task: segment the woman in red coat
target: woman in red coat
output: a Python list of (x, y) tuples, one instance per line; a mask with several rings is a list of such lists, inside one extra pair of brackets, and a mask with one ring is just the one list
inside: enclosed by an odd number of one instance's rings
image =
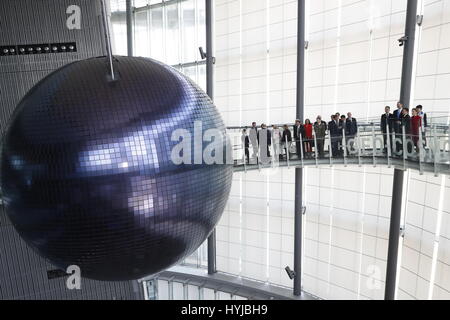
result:
[(419, 136), (422, 125), (422, 118), (419, 116), (418, 111), (418, 110), (414, 108), (412, 111), (411, 125), (411, 129), (412, 139), (414, 144), (418, 149), (419, 145)]
[(313, 136), (313, 132), (312, 134), (313, 129), (313, 125), (312, 125), (310, 120), (306, 118), (304, 127), (305, 137), (304, 146), (305, 150), (307, 153), (311, 153), (312, 152)]

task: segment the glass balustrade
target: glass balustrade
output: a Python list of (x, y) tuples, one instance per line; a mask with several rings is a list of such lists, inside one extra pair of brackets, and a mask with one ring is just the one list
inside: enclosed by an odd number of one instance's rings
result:
[(272, 133), (268, 148), (265, 141), (249, 137), (246, 148), (242, 133), (243, 129), (247, 129), (247, 137), (250, 127), (228, 127), (227, 132), (232, 145), (234, 163), (236, 171), (261, 169), (267, 167), (288, 166), (329, 165), (384, 165), (407, 169), (415, 169), (421, 172), (431, 172), (437, 175), (443, 173), (450, 172), (449, 131), (450, 117), (441, 117), (428, 118), (428, 126), (416, 129), (409, 126), (402, 126), (387, 128), (383, 132), (379, 122), (365, 123), (358, 124), (358, 133), (350, 135), (343, 130), (331, 133), (327, 128), (325, 135), (313, 133), (310, 137), (301, 136), (297, 139), (294, 138), (293, 125), (289, 125), (292, 141), (288, 139), (275, 139)]

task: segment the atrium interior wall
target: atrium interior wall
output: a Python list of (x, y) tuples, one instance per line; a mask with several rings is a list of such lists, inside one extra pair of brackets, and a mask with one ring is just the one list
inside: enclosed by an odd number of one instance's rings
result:
[[(305, 168), (304, 188), (306, 212), (304, 219), (303, 289), (322, 298), (331, 299), (383, 299), (392, 188), (392, 168), (353, 167)], [(397, 41), (404, 33), (407, 0), (355, 0), (341, 1), (311, 0), (307, 2), (307, 40), (309, 44), (306, 57), (305, 92), (305, 115), (313, 121), (319, 113), (327, 122), (331, 114), (352, 112), (359, 121), (378, 120), (387, 104), (394, 109), (400, 93), (402, 50)], [(233, 0), (215, 0), (216, 102), (229, 126), (249, 125), (253, 122), (272, 124), (292, 123), (295, 118), (297, 1), (284, 0), (251, 1)], [(294, 169), (280, 169), (276, 172), (252, 172), (235, 174), (229, 203), (217, 230), (218, 270), (292, 288), (292, 282), (283, 271), (285, 266), (293, 267)], [(410, 171), (403, 187), (408, 190), (403, 217), (405, 231), (400, 260), (398, 298), (448, 298), (450, 282), (445, 276), (448, 267), (450, 247), (444, 231), (449, 228), (447, 216), (448, 178), (423, 175)], [(420, 1), (418, 14), (424, 14), (424, 24), (418, 28), (418, 43), (413, 94), (413, 104), (423, 104), (432, 121), (448, 122), (449, 91), (444, 89), (450, 82), (448, 31), (450, 18), (450, 0)]]

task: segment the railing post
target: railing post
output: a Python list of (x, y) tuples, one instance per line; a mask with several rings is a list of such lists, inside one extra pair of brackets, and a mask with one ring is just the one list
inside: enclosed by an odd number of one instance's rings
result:
[(343, 136), (343, 143), (344, 159), (344, 166), (347, 167), (347, 157), (348, 155), (346, 136), (344, 127), (342, 130)]
[(314, 147), (315, 153), (315, 159), (317, 169), (319, 167), (318, 160), (318, 150), (317, 139), (316, 134), (314, 128), (313, 129), (313, 133), (314, 141), (315, 149)]
[(361, 138), (359, 134), (358, 133), (357, 138), (356, 142), (357, 140), (358, 156), (358, 166), (361, 167), (362, 167), (361, 156), (361, 151), (362, 147)]
[[(247, 173), (246, 155), (246, 149), (245, 145), (246, 141), (245, 142), (245, 138), (244, 136), (244, 140), (242, 144), (243, 152), (244, 168), (245, 173)], [(247, 158), (250, 160), (250, 157)], [(249, 153), (249, 150), (248, 151)]]
[(423, 148), (423, 144), (422, 125), (422, 119), (421, 121), (421, 125), (419, 129), (419, 139), (418, 144), (419, 162), (419, 171), (420, 175), (423, 175), (423, 163), (424, 159)]
[(375, 125), (376, 124), (372, 123), (372, 140), (373, 148), (372, 146), (373, 156), (373, 166), (375, 167), (377, 166), (376, 157), (376, 144), (375, 129)]
[(304, 156), (303, 143), (303, 139), (301, 133), (300, 136), (300, 143), (301, 153), (300, 151), (301, 155), (301, 167), (304, 168)]
[(391, 142), (391, 134), (389, 126), (389, 125), (387, 122), (386, 129), (386, 135), (387, 143), (386, 142), (387, 149), (387, 159), (388, 167), (391, 168), (391, 159), (392, 155)]
[(332, 144), (333, 146), (332, 138), (330, 132), (330, 130), (327, 130), (329, 139), (329, 153), (330, 167), (333, 167), (333, 163), (332, 161), (333, 155)]
[(438, 156), (440, 149), (440, 145), (437, 136), (436, 126), (434, 124), (432, 129), (433, 133), (433, 142), (434, 146), (433, 147), (434, 169), (434, 173), (435, 177), (438, 177), (439, 173), (438, 172)]
[(408, 157), (407, 149), (407, 145), (406, 132), (405, 127), (406, 126), (402, 125), (402, 132), (403, 150), (403, 170), (405, 171), (407, 170), (406, 165), (407, 155)]
[(288, 142), (287, 135), (285, 138), (285, 145), (286, 157), (287, 161), (288, 169), (290, 169), (290, 163), (289, 148), (290, 146)]

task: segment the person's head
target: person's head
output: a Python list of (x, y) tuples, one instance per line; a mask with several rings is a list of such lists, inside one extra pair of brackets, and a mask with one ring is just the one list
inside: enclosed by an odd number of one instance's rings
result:
[(352, 113), (350, 112), (348, 112), (347, 116), (349, 117), (347, 118), (352, 118)]
[(272, 127), (274, 130), (278, 129), (278, 126), (277, 125), (273, 125)]
[(302, 120), (296, 119), (295, 124), (298, 125), (296, 126), (301, 125), (301, 121)]
[(399, 102), (397, 102), (397, 108), (399, 109), (403, 109), (403, 102), (402, 104), (399, 100)]
[(335, 115), (331, 115), (331, 120), (334, 121), (335, 119)]
[(242, 133), (245, 135), (247, 131), (246, 129), (243, 129)]
[(316, 119), (318, 123), (319, 121), (319, 124), (322, 120), (322, 118), (319, 114)]
[(286, 123), (283, 127), (285, 129), (283, 130), (288, 130), (288, 127)]
[(268, 128), (267, 127), (266, 124), (262, 123), (264, 124), (261, 124), (261, 128), (264, 129)]
[(335, 115), (336, 119), (339, 119), (340, 118), (340, 114), (338, 111)]
[(385, 113), (390, 113), (390, 108), (391, 107), (387, 106), (385, 108)]
[(419, 111), (418, 110), (417, 108), (413, 108), (412, 111), (412, 115), (414, 116), (418, 116)]
[(403, 108), (402, 111), (403, 116), (404, 115), (408, 115), (409, 113), (409, 109), (407, 108)]
[(305, 121), (305, 125), (306, 124), (310, 125), (311, 123), (310, 119), (306, 119)]
[(344, 116), (343, 114), (341, 117), (341, 120), (345, 120), (346, 118), (345, 114)]
[(416, 108), (418, 113), (422, 112), (423, 108), (423, 106), (422, 105), (418, 105)]
[(256, 126), (256, 122), (253, 122), (252, 125), (253, 128), (257, 127)]

